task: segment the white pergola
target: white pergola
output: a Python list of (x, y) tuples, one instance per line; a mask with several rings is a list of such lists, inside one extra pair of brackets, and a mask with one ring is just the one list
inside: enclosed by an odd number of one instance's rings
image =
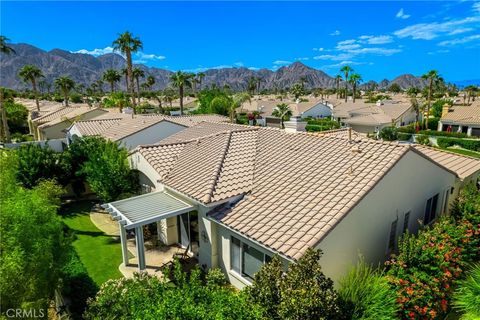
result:
[(129, 262), (127, 246), (127, 241), (126, 230), (135, 229), (136, 248), (139, 272), (146, 269), (143, 230), (143, 226), (149, 224), (171, 217), (176, 216), (192, 211), (196, 208), (188, 203), (164, 191), (159, 191), (101, 205), (115, 218), (119, 223), (123, 262), (126, 267)]

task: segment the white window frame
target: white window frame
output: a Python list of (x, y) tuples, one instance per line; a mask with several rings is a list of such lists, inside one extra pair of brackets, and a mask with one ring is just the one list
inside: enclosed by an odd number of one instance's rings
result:
[[(231, 236), (230, 237), (230, 271), (233, 272), (243, 278), (250, 282), (253, 280), (253, 275), (252, 277), (244, 273), (244, 248), (245, 246), (250, 247), (258, 251), (263, 255), (263, 259), (262, 263), (263, 265), (267, 263), (268, 261), (266, 260), (271, 260), (272, 256), (269, 255), (256, 247), (249, 244), (243, 241), (239, 237)], [(240, 266), (240, 270), (238, 271), (234, 269), (233, 270), (232, 257), (233, 249), (232, 251), (233, 243), (233, 239), (236, 239), (240, 244), (239, 258)]]

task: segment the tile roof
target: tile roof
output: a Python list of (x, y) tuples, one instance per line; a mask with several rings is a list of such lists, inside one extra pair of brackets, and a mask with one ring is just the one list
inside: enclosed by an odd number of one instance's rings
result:
[(480, 171), (480, 159), (478, 159), (449, 152), (430, 147), (419, 145), (414, 145), (415, 149), (439, 164), (456, 173), (460, 179), (464, 179)]
[(373, 125), (390, 123), (394, 120), (398, 120), (400, 118), (406, 113), (411, 110), (411, 106), (409, 102), (405, 101), (385, 101), (382, 105), (378, 105), (370, 103), (366, 103), (360, 100), (353, 103), (353, 101), (342, 102), (334, 107), (333, 111), (334, 117), (346, 118), (346, 122), (358, 124)]
[(79, 107), (64, 107), (55, 111), (49, 113), (31, 121), (38, 123), (40, 128), (45, 128), (65, 121), (69, 121), (73, 122), (77, 119), (75, 118), (90, 112), (94, 110), (102, 110), (102, 109), (85, 106)]
[(121, 120), (116, 122), (106, 130), (102, 134), (104, 137), (113, 141), (117, 141), (136, 133), (154, 125), (166, 119), (162, 116), (140, 116), (133, 118), (125, 118)]
[(213, 212), (212, 218), (280, 253), (295, 259), (299, 258), (308, 247), (315, 246), (373, 187), (395, 164), (405, 153), (412, 149), (408, 146), (361, 139), (350, 142), (346, 139), (326, 135), (321, 137), (309, 134), (291, 134), (275, 129), (250, 127), (249, 130), (238, 130), (222, 131), (190, 141), (139, 147), (137, 151), (160, 173), (162, 183), (178, 191), (207, 204), (243, 194), (248, 194), (231, 208)]
[(108, 130), (112, 126), (120, 122), (121, 120), (120, 118), (112, 119), (102, 119), (94, 118), (96, 119), (79, 121), (72, 125), (74, 125), (82, 136), (90, 136), (99, 135)]
[(206, 122), (221, 123), (230, 122), (230, 119), (227, 117), (215, 114), (207, 114), (203, 115), (195, 115), (173, 116), (165, 116), (165, 119), (178, 124), (189, 127), (205, 121)]
[(456, 106), (451, 109), (445, 116), (442, 116), (441, 121), (446, 123), (469, 124), (476, 124), (480, 125), (480, 104), (473, 104), (470, 106)]

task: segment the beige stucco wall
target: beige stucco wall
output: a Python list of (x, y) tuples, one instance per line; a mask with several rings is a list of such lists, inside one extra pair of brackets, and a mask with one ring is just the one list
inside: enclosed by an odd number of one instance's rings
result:
[(396, 165), (332, 231), (323, 239), (317, 247), (323, 250), (324, 254), (321, 260), (322, 267), (326, 275), (337, 280), (346, 273), (350, 266), (356, 263), (359, 254), (362, 254), (367, 262), (376, 263), (383, 262), (387, 256), (388, 242), (391, 224), (398, 216), (397, 231), (397, 236), (402, 232), (405, 212), (410, 211), (409, 226), (410, 232), (416, 232), (420, 226), (417, 221), (423, 219), (427, 199), (439, 193), (437, 212), (440, 213), (444, 199), (445, 191), (455, 184), (455, 176), (415, 153), (410, 150)]

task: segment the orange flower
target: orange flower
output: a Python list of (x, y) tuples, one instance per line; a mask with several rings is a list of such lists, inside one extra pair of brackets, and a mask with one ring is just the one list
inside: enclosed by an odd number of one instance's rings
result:
[(435, 319), (435, 318), (437, 314), (437, 312), (436, 311), (432, 309), (429, 313), (432, 318)]

